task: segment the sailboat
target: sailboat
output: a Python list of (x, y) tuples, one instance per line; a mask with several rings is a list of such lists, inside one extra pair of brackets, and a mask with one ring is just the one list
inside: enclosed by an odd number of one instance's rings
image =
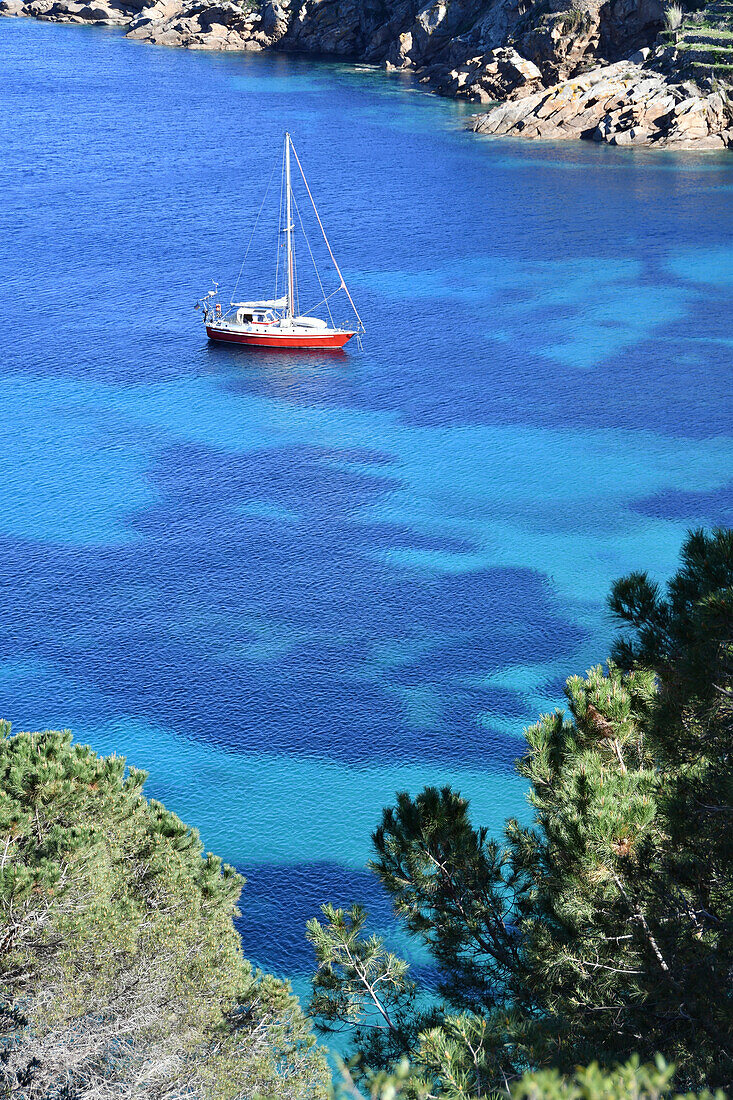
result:
[[(364, 327), (333, 253), (296, 151), (289, 134), (285, 133), (284, 144), (279, 225), (279, 237), (283, 238), (284, 255), (282, 266), (279, 247), (275, 276), (275, 294), (274, 298), (243, 301), (230, 301), (228, 310), (223, 313), (217, 284), (195, 306), (201, 310), (209, 340), (260, 348), (298, 350), (340, 350), (351, 338), (364, 332)], [(292, 191), (291, 167), (291, 152), (297, 165), (340, 284), (331, 294), (326, 295), (314, 260), (319, 285), (324, 296), (313, 308), (308, 316), (299, 313), (297, 270), (294, 241), (293, 206), (298, 207)], [(330, 300), (342, 291), (346, 294), (357, 321), (349, 328), (336, 327), (331, 313)], [(320, 306), (328, 313), (328, 321), (311, 313)], [(307, 248), (314, 259), (309, 243)]]

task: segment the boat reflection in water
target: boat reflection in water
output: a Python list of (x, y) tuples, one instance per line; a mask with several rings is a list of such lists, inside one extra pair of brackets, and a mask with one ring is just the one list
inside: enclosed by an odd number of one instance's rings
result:
[[(308, 407), (342, 402), (355, 384), (352, 357), (343, 349), (318, 350), (296, 349), (281, 349), (274, 355), (271, 348), (248, 347), (209, 341), (203, 349), (207, 362), (207, 369), (215, 373), (218, 386), (233, 394), (256, 395), (282, 401), (288, 404)], [(247, 367), (246, 372), (238, 368)]]

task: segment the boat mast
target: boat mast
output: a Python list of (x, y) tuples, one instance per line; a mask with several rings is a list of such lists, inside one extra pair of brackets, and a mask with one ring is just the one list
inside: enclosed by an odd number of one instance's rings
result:
[[(315, 203), (296, 150), (293, 145), (293, 152), (304, 184), (311, 203), (323, 237), (330, 256), (340, 280), (340, 288), (345, 292), (357, 318), (361, 331), (365, 331), (363, 323), (344, 280), (343, 276), (332, 250)], [(288, 174), (289, 172), (289, 145), (288, 147)]]
[(293, 260), (291, 206), (291, 175), (290, 152), (290, 135), (286, 131), (285, 138), (286, 197), (286, 231), (287, 253), (287, 318), (291, 319), (295, 315), (294, 300), (294, 283)]

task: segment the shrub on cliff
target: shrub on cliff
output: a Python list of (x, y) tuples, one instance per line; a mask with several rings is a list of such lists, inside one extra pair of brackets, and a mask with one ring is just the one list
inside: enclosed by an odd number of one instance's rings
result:
[[(713, 1094), (706, 1090), (698, 1094), (689, 1093), (682, 1097), (674, 1087), (674, 1066), (668, 1066), (660, 1056), (653, 1064), (641, 1065), (638, 1057), (634, 1056), (626, 1063), (605, 1071), (596, 1063), (576, 1069), (572, 1074), (564, 1075), (554, 1069), (527, 1073), (509, 1089), (497, 1095), (509, 1100), (726, 1100), (723, 1092)], [(415, 1087), (415, 1079), (407, 1062), (403, 1060), (392, 1073), (374, 1073), (358, 1088), (349, 1072), (345, 1069), (337, 1100), (394, 1100), (398, 1097), (411, 1100), (430, 1100), (426, 1090)]]
[(101, 1096), (214, 1098), (259, 1097), (287, 1100), (325, 1097), (328, 1077), (325, 1062), (296, 1000), (282, 982), (254, 972), (243, 956), (232, 920), (243, 879), (216, 857), (204, 854), (198, 835), (162, 805), (143, 796), (144, 775), (117, 757), (101, 758), (63, 732), (10, 734), (8, 723), (0, 725), (0, 1095), (25, 1100), (53, 1096), (71, 1100)]
[(467, 802), (449, 788), (399, 795), (373, 836), (373, 867), (406, 930), (425, 944), (437, 965), (442, 1010), (421, 1013), (408, 970), (374, 938), (367, 940), (354, 916), (330, 910), (307, 930), (316, 952), (313, 1008), (326, 1026), (357, 1025), (359, 1044), (373, 1066), (386, 1065), (399, 1053), (409, 1054), (433, 1093), (453, 1098), (484, 1096), (537, 1067), (552, 1066), (564, 1073), (597, 1059), (608, 1067), (638, 1051), (645, 1060), (659, 1051), (676, 1062), (683, 1087), (730, 1087), (733, 1082), (733, 719), (733, 532), (691, 533), (682, 550), (682, 565), (664, 593), (642, 573), (614, 584), (610, 605), (624, 628), (608, 665), (567, 681), (568, 712), (544, 716), (527, 733), (528, 751), (518, 768), (529, 781), (535, 822), (527, 829), (510, 820), (501, 844), (471, 824)]

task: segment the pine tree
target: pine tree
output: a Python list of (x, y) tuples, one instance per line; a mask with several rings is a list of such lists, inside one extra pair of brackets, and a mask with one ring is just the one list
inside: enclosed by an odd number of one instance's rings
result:
[(415, 798), (401, 793), (374, 834), (374, 870), (393, 901), (396, 915), (430, 950), (440, 971), (441, 1022), (428, 1028), (406, 1016), (401, 1039), (431, 1092), (451, 1100), (489, 1095), (536, 1067), (553, 1066), (562, 1074), (596, 1059), (608, 1067), (638, 1051), (645, 1060), (659, 1051), (678, 1062), (678, 1078), (683, 1087), (733, 1086), (733, 881), (731, 859), (733, 687), (733, 533), (691, 533), (683, 547), (681, 567), (664, 592), (641, 573), (616, 583), (609, 604), (624, 628), (608, 664), (566, 681), (567, 711), (544, 716), (527, 733), (527, 752), (518, 769), (529, 781), (534, 820), (529, 828), (509, 821), (501, 844), (470, 823), (469, 807), (456, 791), (428, 789)]
[(386, 949), (380, 936), (365, 933), (366, 912), (355, 904), (349, 912), (325, 904), (322, 908), (323, 921), (314, 918), (307, 923), (306, 934), (314, 949), (317, 967), (313, 980), (313, 995), (308, 1007), (309, 1014), (318, 1018), (322, 1030), (332, 1033), (350, 1032), (364, 1059), (371, 1063), (388, 1064), (408, 1051), (417, 1028), (414, 1010), (415, 984), (408, 978), (408, 966), (404, 961)]
[(244, 880), (215, 856), (205, 855), (198, 835), (159, 803), (143, 797), (144, 773), (128, 767), (122, 757), (101, 758), (85, 746), (74, 744), (69, 733), (11, 734), (6, 722), (0, 730), (0, 1095), (22, 1100), (58, 1096), (68, 1100), (105, 1094), (153, 1099), (185, 1095), (190, 1100), (325, 1097), (328, 1073), (309, 1026), (287, 985), (255, 972), (244, 958), (232, 920)]
[[(606, 1071), (596, 1063), (577, 1068), (571, 1074), (563, 1075), (557, 1069), (531, 1072), (501, 1094), (507, 1100), (726, 1100), (722, 1090), (714, 1094), (707, 1090), (694, 1094), (679, 1095), (675, 1087), (675, 1068), (658, 1055), (654, 1064), (642, 1065), (636, 1055), (630, 1061)], [(418, 1084), (408, 1062), (404, 1058), (392, 1073), (380, 1072), (368, 1075), (359, 1087), (347, 1068), (343, 1066), (341, 1079), (336, 1091), (337, 1100), (395, 1100), (398, 1096), (406, 1100), (431, 1100), (432, 1095), (426, 1086)]]

